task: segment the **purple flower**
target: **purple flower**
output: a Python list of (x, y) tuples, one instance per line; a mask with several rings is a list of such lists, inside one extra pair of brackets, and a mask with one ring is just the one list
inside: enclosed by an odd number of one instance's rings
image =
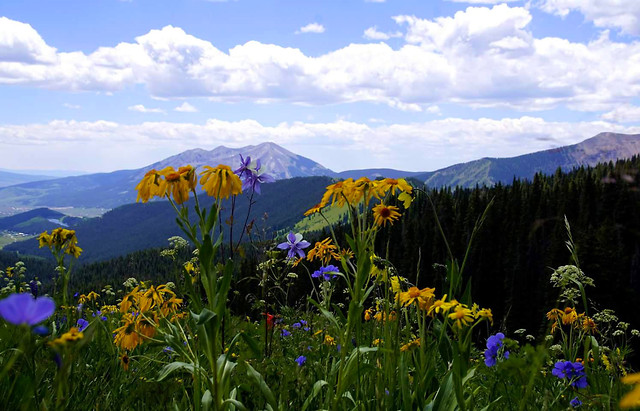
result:
[(310, 327), (306, 326), (302, 329), (305, 331), (309, 331), (312, 329)]
[(79, 333), (80, 332), (84, 331), (88, 326), (89, 324), (89, 322), (82, 318), (81, 318), (77, 320), (77, 325)]
[(306, 361), (306, 357), (302, 355), (295, 359), (295, 360), (298, 364), (299, 367), (303, 365)]
[(339, 269), (335, 266), (331, 265), (324, 267), (322, 267), (316, 271), (312, 274), (312, 277), (317, 278), (321, 278), (325, 280), (325, 281), (329, 281), (337, 276), (336, 275), (335, 273), (339, 273)]
[(251, 162), (251, 158), (249, 155), (245, 160), (242, 155), (240, 153), (241, 165), (239, 168), (234, 171), (235, 174), (242, 179), (245, 179), (249, 177), (252, 173), (250, 166)]
[(38, 324), (51, 316), (55, 309), (55, 303), (51, 298), (45, 297), (33, 298), (31, 294), (25, 293), (13, 294), (6, 298), (0, 301), (0, 316), (10, 323), (17, 325), (26, 324), (32, 326)]
[(307, 322), (305, 320), (301, 319), (299, 322), (303, 325), (307, 325)]
[(245, 160), (240, 154), (241, 162), (241, 167), (234, 171), (243, 181), (242, 191), (250, 189), (261, 195), (260, 185), (264, 183), (270, 183), (275, 182), (274, 178), (268, 174), (260, 171), (261, 167), (260, 159), (258, 159), (255, 167), (251, 167), (251, 158), (249, 155)]
[(570, 405), (575, 408), (580, 406), (582, 405), (582, 401), (579, 400), (578, 397), (576, 397), (570, 401)]
[(310, 243), (304, 240), (302, 234), (290, 232), (287, 236), (287, 242), (285, 242), (278, 244), (277, 248), (284, 250), (288, 249), (287, 259), (291, 259), (295, 258), (296, 253), (299, 257), (304, 258), (305, 254), (302, 249), (309, 247)]
[(560, 379), (565, 379), (571, 380), (571, 385), (577, 388), (586, 388), (588, 384), (583, 364), (579, 362), (563, 361), (556, 362), (552, 371), (552, 375), (553, 375)]
[(281, 332), (281, 336), (284, 337), (290, 336), (291, 334), (292, 333), (285, 329), (284, 328)]
[(298, 329), (300, 329), (302, 326), (300, 322), (295, 322), (297, 323), (292, 324), (292, 327)]
[[(485, 365), (489, 367), (495, 366), (499, 352), (503, 345), (504, 333), (497, 333), (497, 334), (490, 336), (487, 340), (486, 346), (487, 348), (484, 353), (485, 359)], [(509, 352), (507, 351), (503, 353), (504, 358), (509, 358)]]
[(34, 333), (41, 336), (45, 336), (49, 334), (49, 330), (46, 326), (40, 325), (38, 326), (36, 326), (32, 329), (33, 333)]

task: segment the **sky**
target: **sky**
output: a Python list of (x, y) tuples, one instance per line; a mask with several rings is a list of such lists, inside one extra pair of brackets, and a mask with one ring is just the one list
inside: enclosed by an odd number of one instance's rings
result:
[(580, 142), (601, 132), (640, 133), (640, 1), (634, 0), (171, 0), (1, 0), (0, 5), (0, 168), (14, 170), (72, 170), (98, 172), (140, 168), (191, 148), (240, 147), (271, 141), (336, 171), (381, 167), (415, 171), (429, 171), (484, 157), (508, 157)]

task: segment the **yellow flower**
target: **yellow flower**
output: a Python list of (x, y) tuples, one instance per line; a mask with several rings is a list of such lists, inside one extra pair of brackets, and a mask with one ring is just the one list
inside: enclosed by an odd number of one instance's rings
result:
[(553, 308), (553, 309), (549, 311), (546, 315), (548, 319), (548, 320), (553, 321), (558, 320), (556, 319), (561, 318), (564, 313), (565, 312), (557, 308)]
[(391, 289), (394, 294), (399, 295), (397, 294), (401, 292), (401, 287), (400, 282), (401, 284), (401, 278), (398, 276), (392, 276), (390, 279)]
[(378, 199), (380, 198), (379, 184), (375, 181), (371, 181), (368, 177), (362, 177), (354, 182), (353, 189), (350, 193), (349, 202), (353, 205), (358, 204), (364, 196), (364, 203), (368, 204), (373, 196)]
[(156, 331), (155, 323), (151, 319), (147, 317), (139, 314), (136, 318), (136, 322), (135, 326), (136, 332), (142, 336), (147, 338), (151, 338), (155, 335)]
[(372, 345), (376, 346), (380, 346), (378, 345), (382, 344), (383, 340), (379, 339), (375, 339), (374, 341), (373, 339)]
[(592, 318), (584, 316), (583, 320), (582, 321), (582, 330), (590, 334), (597, 332), (597, 326), (595, 322)]
[(426, 301), (431, 300), (435, 297), (434, 294), (435, 288), (425, 288), (421, 290), (416, 287), (410, 287), (408, 291), (399, 293), (397, 298), (401, 305), (405, 306), (410, 305), (417, 301), (419, 299)]
[(304, 213), (304, 216), (307, 216), (320, 212), (324, 206), (322, 203), (318, 203), (312, 207)]
[(399, 209), (394, 206), (387, 206), (382, 203), (380, 203), (373, 208), (374, 220), (375, 224), (379, 226), (386, 226), (387, 221), (392, 225), (394, 220), (397, 220), (401, 215), (398, 211)]
[(165, 180), (167, 184), (167, 188), (168, 192), (177, 204), (181, 204), (188, 200), (190, 187), (189, 181), (184, 178), (180, 173), (175, 171), (173, 169), (165, 175)]
[(219, 165), (215, 168), (208, 166), (204, 166), (205, 170), (200, 173), (201, 177), (200, 182), (207, 194), (216, 198), (216, 199), (227, 198), (231, 195), (239, 195), (242, 191), (242, 183), (239, 177), (235, 175), (229, 166), (223, 165)]
[(640, 406), (640, 373), (636, 373), (634, 374), (630, 374), (622, 378), (621, 381), (625, 384), (636, 384), (632, 391), (628, 392), (620, 401), (619, 406), (622, 408), (631, 408)]
[(45, 246), (51, 247), (52, 245), (52, 238), (48, 233), (46, 230), (45, 232), (41, 233), (38, 238), (39, 240), (39, 247), (41, 248)]
[(455, 325), (460, 328), (467, 325), (474, 320), (472, 312), (465, 304), (459, 304), (454, 307), (454, 312), (448, 315), (449, 319), (453, 320)]
[(565, 325), (572, 324), (578, 319), (578, 315), (575, 309), (570, 307), (566, 307), (562, 315), (561, 319), (563, 324)]
[(364, 320), (367, 321), (371, 320), (371, 314), (373, 313), (373, 309), (372, 308), (368, 308), (364, 313)]
[[(138, 184), (135, 188), (138, 192), (136, 202), (142, 200), (143, 203), (146, 203), (151, 197), (158, 196), (161, 186), (160, 180), (160, 175), (158, 171), (154, 169), (147, 172), (143, 178)], [(164, 188), (162, 191), (162, 197), (164, 194)]]
[(399, 201), (403, 202), (403, 206), (406, 210), (407, 209), (409, 208), (413, 200), (413, 198), (409, 192), (402, 192), (398, 197)]
[(447, 311), (454, 305), (458, 303), (456, 302), (452, 305), (453, 302), (446, 302), (447, 293), (439, 300), (435, 300), (431, 306), (428, 310), (428, 314), (432, 316), (435, 314), (448, 312)]
[(324, 340), (324, 344), (331, 346), (336, 345), (334, 338), (327, 334), (326, 333)]
[(476, 319), (481, 318), (485, 318), (489, 320), (492, 326), (493, 324), (493, 317), (491, 309), (488, 309), (484, 308), (479, 310), (475, 313), (475, 317)]
[(338, 206), (342, 207), (349, 198), (351, 198), (351, 194), (353, 190), (354, 182), (352, 178), (350, 178), (327, 186), (325, 193), (322, 198), (320, 203), (323, 207), (329, 203), (329, 200), (331, 200), (331, 205), (337, 202)]
[(121, 349), (132, 350), (138, 345), (142, 343), (142, 339), (139, 335), (136, 330), (136, 323), (134, 317), (130, 314), (126, 314), (121, 321), (124, 325), (114, 330), (113, 332), (115, 335), (114, 339), (114, 343), (120, 347)]
[(70, 244), (64, 252), (72, 256), (77, 259), (81, 254), (83, 250), (83, 249), (74, 244)]
[(6, 276), (9, 278), (13, 277), (15, 268), (13, 267), (7, 267), (5, 271)]
[(386, 281), (387, 279), (388, 270), (384, 260), (373, 253), (370, 257), (371, 264), (370, 275), (373, 278), (379, 281)]
[(330, 238), (327, 238), (319, 242), (316, 242), (315, 246), (307, 253), (307, 260), (312, 261), (316, 258), (322, 261), (322, 264), (326, 266), (332, 258), (336, 259), (340, 259), (340, 255), (336, 254), (337, 246), (333, 245)]
[(137, 295), (140, 286), (136, 286), (131, 292), (123, 297), (121, 302), (120, 305), (120, 313), (124, 313), (128, 312), (132, 305), (136, 295)]
[(86, 295), (85, 294), (81, 294), (78, 299), (78, 304), (85, 304), (88, 300)]
[(128, 371), (130, 360), (130, 359), (126, 352), (122, 352), (124, 353), (120, 355), (120, 362), (122, 366), (125, 371)]
[(421, 342), (420, 343), (420, 338), (419, 338), (401, 346), (400, 351), (403, 352), (404, 352), (414, 347), (420, 346)]
[(91, 291), (86, 297), (88, 301), (95, 301), (99, 298), (99, 294), (93, 291)]
[(79, 340), (83, 338), (83, 333), (79, 331), (77, 327), (72, 327), (69, 331), (63, 334), (58, 338), (50, 342), (49, 345), (63, 345), (71, 341), (75, 341)]
[(385, 178), (378, 183), (379, 188), (382, 193), (386, 193), (390, 191), (393, 196), (397, 190), (410, 194), (412, 191), (412, 187), (403, 178), (397, 179)]

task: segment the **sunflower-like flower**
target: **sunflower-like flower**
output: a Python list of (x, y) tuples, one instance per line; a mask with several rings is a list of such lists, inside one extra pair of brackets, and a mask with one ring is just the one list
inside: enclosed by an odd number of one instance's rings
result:
[(119, 358), (122, 366), (125, 371), (128, 371), (130, 362), (130, 358), (127, 353), (126, 351), (122, 353)]
[(454, 325), (460, 329), (474, 321), (474, 317), (472, 312), (466, 305), (462, 304), (457, 304), (454, 308), (453, 312), (448, 315), (449, 319), (454, 320)]
[(380, 195), (379, 186), (376, 181), (372, 181), (366, 177), (362, 177), (354, 182), (353, 187), (350, 193), (349, 203), (354, 205), (357, 204), (364, 198), (364, 205), (369, 204), (370, 200), (374, 197), (380, 200)]
[(487, 319), (493, 326), (493, 315), (491, 309), (485, 308), (483, 308), (478, 310), (474, 313), (474, 317), (477, 319), (483, 318)]
[(216, 167), (204, 166), (205, 170), (200, 173), (201, 177), (200, 182), (207, 194), (216, 198), (216, 199), (227, 198), (231, 195), (239, 195), (242, 191), (242, 181), (231, 169), (231, 168), (225, 165), (219, 165)]
[(114, 338), (114, 343), (122, 349), (125, 349), (130, 351), (142, 343), (142, 339), (136, 329), (136, 321), (132, 314), (127, 314), (121, 319), (122, 326), (114, 330), (115, 337)]
[(397, 296), (397, 298), (401, 305), (406, 306), (416, 303), (420, 300), (429, 301), (435, 298), (434, 292), (436, 288), (428, 288), (420, 289), (416, 287), (410, 287), (408, 291), (404, 292), (400, 292)]
[(121, 302), (120, 303), (120, 312), (123, 313), (127, 313), (133, 304), (135, 300), (136, 295), (137, 295), (139, 290), (139, 286), (136, 286), (131, 292), (123, 297)]
[(64, 345), (68, 342), (78, 341), (84, 337), (83, 333), (79, 331), (77, 327), (72, 327), (69, 331), (63, 334), (58, 338), (48, 343), (53, 346), (58, 345)]
[(328, 265), (332, 258), (338, 260), (340, 259), (340, 255), (336, 253), (337, 247), (333, 244), (331, 238), (327, 238), (319, 242), (316, 242), (315, 246), (310, 250), (308, 252), (306, 257), (308, 261), (312, 261), (317, 258), (321, 261), (324, 266)]
[(447, 295), (446, 293), (441, 299), (434, 301), (428, 310), (428, 315), (433, 316), (439, 313), (444, 313), (448, 312), (452, 308), (459, 304), (456, 300), (453, 300), (448, 302), (446, 301)]
[(625, 384), (634, 384), (634, 388), (624, 396), (621, 400), (619, 404), (620, 408), (626, 409), (640, 406), (640, 373), (636, 373), (634, 374), (630, 374), (622, 378), (621, 381)]
[(322, 203), (318, 203), (312, 207), (304, 213), (304, 216), (308, 216), (320, 212), (324, 206)]
[(385, 194), (389, 192), (391, 195), (395, 195), (396, 191), (406, 192), (410, 194), (412, 191), (412, 187), (407, 183), (405, 179), (402, 178), (398, 179), (386, 178), (379, 181), (378, 184), (378, 188), (381, 193)]
[(339, 207), (344, 206), (347, 201), (351, 198), (351, 194), (354, 188), (354, 182), (352, 178), (350, 178), (345, 180), (337, 182), (328, 186), (327, 187), (325, 192), (320, 203), (323, 207), (328, 204), (332, 205), (337, 203)]
[(394, 221), (399, 219), (400, 215), (398, 207), (392, 206), (388, 206), (382, 203), (380, 203), (373, 208), (374, 221), (376, 225), (381, 226), (386, 226), (387, 221), (392, 225)]
[(407, 351), (414, 347), (419, 347), (421, 344), (420, 338), (417, 338), (400, 347), (400, 351), (403, 352)]

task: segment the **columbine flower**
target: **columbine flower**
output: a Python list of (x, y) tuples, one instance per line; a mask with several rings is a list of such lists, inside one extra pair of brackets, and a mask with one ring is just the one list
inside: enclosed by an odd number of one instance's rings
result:
[(317, 278), (321, 278), (325, 280), (325, 281), (329, 281), (334, 278), (336, 277), (336, 273), (340, 273), (338, 267), (332, 265), (328, 265), (330, 266), (322, 267), (315, 271), (312, 275), (312, 277)]
[(299, 368), (300, 367), (306, 362), (306, 357), (302, 355), (295, 359), (295, 360), (298, 364)]
[[(485, 357), (485, 366), (491, 367), (495, 365), (497, 360), (498, 354), (500, 350), (503, 345), (504, 333), (497, 333), (497, 334), (490, 336), (487, 340), (486, 346), (487, 348), (484, 353)], [(509, 358), (509, 351), (504, 351), (503, 356), (505, 358)]]
[[(256, 166), (254, 169), (249, 168), (243, 164), (243, 166), (238, 170), (244, 169), (243, 173), (244, 177), (241, 175), (240, 177), (244, 179), (242, 188), (243, 190), (250, 189), (254, 191), (258, 194), (262, 194), (261, 193), (260, 185), (264, 183), (272, 183), (276, 181), (272, 176), (268, 174), (263, 171), (260, 171), (261, 167), (260, 161), (258, 158)], [(247, 157), (247, 160), (250, 161), (250, 157)]]
[(31, 294), (26, 293), (20, 294), (13, 294), (6, 298), (0, 301), (0, 316), (8, 322), (17, 325), (25, 324), (31, 326), (38, 324), (51, 316), (55, 309), (55, 303), (51, 298), (45, 297), (33, 298)]
[(552, 371), (552, 374), (560, 379), (566, 378), (572, 381), (571, 385), (577, 388), (586, 388), (588, 385), (584, 369), (584, 365), (580, 362), (562, 361), (556, 362)]
[(282, 250), (289, 249), (287, 259), (295, 258), (296, 254), (303, 259), (305, 257), (305, 253), (302, 249), (309, 247), (310, 243), (304, 240), (302, 234), (290, 232), (287, 236), (287, 242), (280, 243), (277, 247)]

